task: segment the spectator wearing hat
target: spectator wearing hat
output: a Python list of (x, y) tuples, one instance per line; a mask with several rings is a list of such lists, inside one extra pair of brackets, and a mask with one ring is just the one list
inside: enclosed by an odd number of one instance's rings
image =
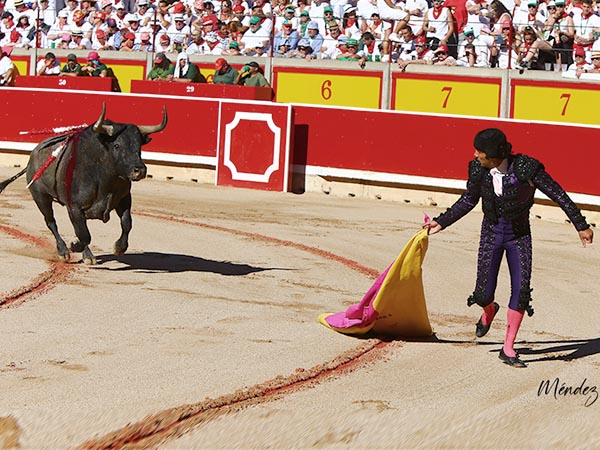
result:
[(188, 53), (182, 52), (178, 55), (173, 74), (168, 74), (165, 81), (169, 81), (185, 83), (206, 83), (206, 80), (196, 65), (190, 62)]
[(107, 50), (115, 50), (115, 48), (108, 44), (108, 36), (106, 32), (102, 29), (98, 29), (95, 33), (95, 38), (92, 42), (92, 49), (97, 51), (100, 50), (106, 51)]
[(358, 52), (359, 41), (355, 39), (351, 38), (347, 38), (345, 46), (345, 51), (340, 53), (336, 58), (337, 60), (348, 61), (357, 61), (361, 59), (361, 57)]
[(69, 44), (71, 41), (71, 34), (69, 33), (63, 33), (62, 37), (54, 42), (55, 42), (55, 48), (56, 48), (64, 50), (68, 50), (69, 48)]
[(305, 38), (307, 39), (312, 50), (311, 56), (316, 57), (320, 50), (322, 46), (324, 41), (324, 37), (320, 33), (318, 25), (315, 21), (311, 21), (308, 25), (306, 34)]
[(51, 42), (55, 42), (55, 45), (58, 46), (58, 42), (62, 37), (65, 32), (70, 32), (71, 28), (67, 21), (68, 17), (68, 12), (64, 9), (59, 12), (55, 21), (50, 28), (48, 32), (48, 40)]
[(126, 52), (133, 52), (139, 50), (140, 44), (136, 43), (136, 38), (135, 34), (130, 31), (126, 31), (123, 35), (123, 39), (119, 51)]
[(24, 16), (27, 16), (29, 23), (32, 24), (34, 23), (37, 16), (37, 12), (32, 9), (26, 4), (24, 0), (14, 0), (14, 4), (13, 2), (15, 13), (15, 17), (18, 19)]
[(231, 40), (227, 49), (225, 49), (222, 53), (222, 55), (227, 56), (237, 56), (241, 55), (239, 44), (236, 40)]
[(433, 0), (433, 7), (429, 9), (424, 13), (423, 20), (422, 33), (426, 36), (431, 49), (435, 51), (440, 44), (448, 47), (452, 47), (452, 53), (456, 56), (457, 48), (456, 49), (457, 41), (455, 34), (453, 17), (449, 8), (444, 7), (444, 0)]
[(93, 77), (100, 77), (104, 78), (108, 76), (108, 68), (105, 64), (100, 61), (100, 57), (98, 51), (90, 51), (87, 56), (87, 65), (83, 66), (81, 70), (81, 75), (85, 75)]
[(296, 28), (300, 38), (304, 37), (307, 35), (308, 25), (310, 22), (310, 16), (308, 11), (304, 11), (299, 14), (299, 19), (297, 28)]
[[(544, 28), (547, 17), (539, 8), (538, 0), (526, 0), (527, 5), (528, 9), (528, 13), (520, 17), (515, 16), (514, 21), (518, 26), (517, 30), (521, 32), (528, 26), (532, 27), (540, 37)], [(542, 4), (545, 6), (545, 3)]]
[(557, 70), (566, 70), (573, 62), (573, 47), (575, 32), (573, 18), (565, 12), (564, 0), (559, 0), (560, 6), (554, 1), (550, 1), (547, 6), (548, 14), (548, 18), (545, 24), (544, 31), (549, 36), (549, 40), (554, 50), (557, 64), (556, 67)]
[(236, 80), (236, 84), (240, 84), (245, 86), (258, 87), (270, 87), (270, 83), (268, 81), (260, 71), (260, 67), (258, 63), (254, 61), (252, 61), (243, 67)]
[(295, 50), (288, 52), (287, 57), (289, 58), (304, 59), (308, 61), (312, 60), (316, 58), (313, 54), (313, 50), (310, 46), (309, 39), (303, 38), (299, 41)]
[(465, 40), (459, 47), (458, 54), (457, 65), (465, 67), (479, 67), (486, 68), (490, 67), (490, 49), (494, 43), (493, 37), (486, 35), (481, 35), (476, 38), (474, 29), (469, 26), (464, 28), (463, 32)]
[(229, 64), (226, 59), (222, 58), (218, 58), (215, 62), (215, 71), (213, 77), (213, 84), (225, 84), (232, 85), (236, 84), (236, 80), (238, 76), (238, 71)]
[(597, 80), (600, 79), (600, 50), (592, 50), (591, 55), (592, 64), (588, 65), (581, 68), (579, 77), (584, 74), (594, 74), (593, 77), (584, 77), (587, 78), (593, 78)]
[(331, 21), (328, 25), (328, 35), (324, 37), (323, 43), (318, 53), (318, 58), (323, 59), (336, 59), (338, 52), (337, 46), (338, 44), (338, 39), (343, 35), (340, 27), (337, 21)]
[(161, 34), (157, 40), (156, 41), (156, 52), (168, 53), (172, 52), (172, 45), (170, 37), (166, 34)]
[(106, 34), (107, 38), (107, 42), (108, 46), (115, 50), (119, 50), (123, 39), (123, 35), (118, 28), (116, 20), (112, 18), (108, 18), (106, 22), (107, 28)]
[(570, 78), (579, 78), (585, 73), (587, 73), (594, 67), (586, 61), (586, 54), (585, 50), (581, 47), (577, 47), (574, 52), (574, 63), (568, 66), (567, 70), (562, 73), (563, 77)]
[(99, 10), (105, 13), (107, 20), (113, 14), (114, 10), (114, 5), (112, 1), (113, 0), (102, 0), (100, 3), (100, 8)]
[(140, 19), (140, 23), (141, 27), (145, 27), (149, 26), (150, 21), (154, 19), (154, 11), (149, 8), (149, 0), (138, 0), (137, 5), (135, 12)]
[(241, 52), (246, 56), (252, 56), (256, 55), (256, 47), (264, 48), (268, 48), (269, 34), (261, 27), (261, 19), (257, 16), (252, 16), (250, 19), (250, 24), (248, 29), (243, 35), (241, 39)]
[(85, 13), (81, 10), (77, 10), (73, 12), (71, 24), (72, 29), (79, 29), (83, 31), (84, 35), (87, 39), (90, 39), (90, 34), (92, 27), (91, 23), (89, 23), (86, 19)]
[(130, 26), (126, 19), (128, 19), (128, 15), (125, 8), (124, 3), (120, 1), (115, 4), (115, 10), (111, 16), (111, 18), (115, 20), (117, 24), (118, 29), (121, 30)]
[(0, 43), (5, 44), (9, 41), (11, 31), (15, 28), (14, 15), (9, 11), (4, 11), (1, 16), (0, 32), (4, 34), (4, 38), (0, 39)]
[(75, 50), (79, 49), (80, 50), (91, 50), (91, 44), (90, 40), (86, 37), (85, 38), (82, 30), (77, 28), (72, 30), (71, 35), (71, 41), (69, 44), (69, 49)]
[(457, 66), (457, 61), (454, 57), (450, 55), (448, 46), (444, 45), (439, 45), (437, 49), (434, 52), (433, 65), (444, 66)]
[(298, 30), (299, 19), (295, 15), (296, 10), (294, 6), (288, 4), (284, 9), (281, 15), (275, 15), (275, 23), (274, 25), (276, 34), (282, 31), (282, 27), (284, 23), (291, 24), (291, 26), (294, 30)]
[(49, 52), (45, 54), (44, 58), (39, 60), (36, 66), (36, 75), (40, 76), (45, 75), (50, 75), (55, 76), (60, 73), (60, 64), (56, 57), (55, 53)]
[(299, 38), (298, 34), (294, 28), (293, 30), (293, 23), (291, 21), (282, 23), (281, 30), (274, 36), (274, 50), (273, 57), (288, 57), (290, 52), (296, 49), (298, 44)]
[(76, 55), (73, 53), (67, 54), (67, 62), (60, 71), (59, 76), (81, 76), (82, 66), (78, 63)]
[(145, 31), (141, 33), (140, 37), (141, 41), (139, 45), (138, 51), (147, 52), (151, 52), (155, 51), (151, 41), (151, 36), (149, 32)]
[(432, 64), (435, 56), (432, 50), (430, 50), (426, 40), (425, 36), (422, 35), (417, 37), (415, 41), (415, 50), (414, 59), (401, 59), (398, 64), (400, 69), (405, 70), (407, 65), (414, 64)]
[(10, 58), (10, 55), (13, 49), (12, 47), (2, 47), (0, 50), (0, 86), (14, 86), (15, 80), (19, 73), (18, 68), (15, 66)]
[(167, 32), (173, 41), (177, 38), (181, 39), (181, 42), (187, 42), (190, 35), (190, 27), (185, 23), (185, 19), (183, 14), (173, 14), (173, 23), (167, 28)]
[(175, 66), (168, 58), (164, 53), (161, 52), (156, 54), (154, 59), (153, 66), (147, 76), (148, 80), (162, 81), (166, 81), (168, 76), (174, 74), (175, 70)]
[(362, 33), (362, 27), (357, 16), (356, 11), (356, 7), (352, 6), (351, 4), (347, 4), (344, 8), (344, 14), (342, 20), (342, 30), (344, 34), (350, 38), (356, 39), (357, 41), (360, 40)]

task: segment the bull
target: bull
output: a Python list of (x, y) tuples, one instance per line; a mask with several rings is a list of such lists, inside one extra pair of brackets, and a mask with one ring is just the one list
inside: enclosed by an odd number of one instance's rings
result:
[[(111, 211), (115, 210), (120, 218), (121, 234), (113, 249), (116, 255), (122, 255), (128, 248), (128, 239), (132, 226), (131, 208), (132, 204), (131, 191), (132, 181), (139, 181), (146, 177), (147, 169), (141, 158), (141, 146), (151, 141), (149, 135), (163, 130), (167, 123), (167, 113), (165, 107), (162, 121), (159, 125), (145, 126), (117, 123), (105, 119), (105, 105), (103, 105), (101, 115), (94, 125), (89, 126), (78, 132), (48, 138), (34, 148), (25, 169), (0, 184), (0, 191), (25, 173), (31, 194), (55, 239), (59, 258), (68, 262), (71, 252), (82, 252), (84, 264), (96, 264), (96, 259), (89, 247), (91, 237), (87, 224), (87, 219), (99, 219), (105, 223), (109, 221)], [(70, 251), (59, 233), (53, 210), (54, 201), (66, 207), (77, 239), (70, 244)]]

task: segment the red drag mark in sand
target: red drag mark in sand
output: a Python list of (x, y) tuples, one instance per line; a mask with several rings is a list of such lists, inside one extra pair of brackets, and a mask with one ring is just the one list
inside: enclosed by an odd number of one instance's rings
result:
[[(77, 449), (84, 450), (113, 449), (117, 448), (142, 449), (155, 448), (167, 440), (175, 438), (216, 418), (259, 404), (275, 401), (285, 395), (309, 388), (322, 382), (336, 378), (364, 367), (373, 362), (382, 360), (391, 342), (383, 342), (372, 339), (342, 354), (330, 361), (307, 369), (297, 369), (295, 373), (285, 376), (280, 376), (249, 388), (213, 399), (207, 399), (199, 403), (171, 408), (146, 417), (141, 420), (101, 437), (84, 442)], [(356, 262), (327, 251), (290, 241), (224, 227), (161, 215), (137, 212), (136, 215), (219, 231), (301, 250), (331, 260), (336, 261), (358, 272), (374, 277), (378, 276), (379, 272), (361, 265)]]
[(122, 448), (133, 449), (144, 449), (155, 448), (167, 440), (175, 438), (214, 419), (257, 405), (277, 400), (284, 396), (354, 371), (382, 358), (385, 354), (388, 343), (371, 340), (352, 350), (344, 353), (330, 361), (307, 370), (298, 368), (295, 373), (285, 377), (280, 376), (249, 388), (213, 399), (209, 399), (192, 405), (186, 405), (168, 409), (146, 417), (140, 421), (96, 439), (87, 441), (76, 448), (79, 450), (93, 450)]
[[(6, 294), (0, 294), (0, 309), (8, 307), (13, 307), (40, 295), (53, 287), (60, 282), (64, 280), (73, 269), (72, 267), (66, 264), (57, 262), (52, 262), (49, 269), (41, 273), (37, 276), (28, 284), (17, 288)], [(38, 247), (51, 247), (51, 243), (48, 240), (34, 236), (4, 225), (0, 225), (0, 231), (22, 241), (32, 244)]]

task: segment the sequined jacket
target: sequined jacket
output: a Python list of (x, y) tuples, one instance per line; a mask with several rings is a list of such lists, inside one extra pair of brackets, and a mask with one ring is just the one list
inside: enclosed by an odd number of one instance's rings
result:
[(475, 207), (481, 198), (484, 217), (493, 223), (498, 223), (499, 217), (512, 222), (515, 235), (520, 236), (530, 233), (529, 213), (534, 201), (534, 193), (537, 188), (560, 206), (578, 231), (588, 229), (589, 225), (579, 209), (562, 188), (545, 170), (543, 164), (536, 159), (520, 154), (509, 156), (509, 163), (507, 175), (503, 176), (501, 196), (495, 195), (490, 169), (484, 168), (476, 158), (469, 163), (469, 174), (466, 191), (457, 202), (435, 219), (444, 229), (460, 219)]

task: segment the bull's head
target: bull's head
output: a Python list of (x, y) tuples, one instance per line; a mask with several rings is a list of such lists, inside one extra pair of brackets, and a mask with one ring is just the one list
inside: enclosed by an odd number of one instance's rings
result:
[[(106, 105), (103, 104), (101, 115), (92, 128), (95, 133), (111, 137), (109, 145), (115, 150), (115, 157), (117, 164), (123, 171), (121, 176), (125, 177), (133, 181), (137, 181), (145, 178), (147, 169), (141, 158), (141, 146), (150, 142), (149, 135), (163, 130), (167, 124), (167, 112), (165, 106), (163, 110), (163, 120), (159, 125), (143, 126), (115, 124), (109, 121), (105, 122)], [(138, 132), (133, 132), (137, 129)]]

